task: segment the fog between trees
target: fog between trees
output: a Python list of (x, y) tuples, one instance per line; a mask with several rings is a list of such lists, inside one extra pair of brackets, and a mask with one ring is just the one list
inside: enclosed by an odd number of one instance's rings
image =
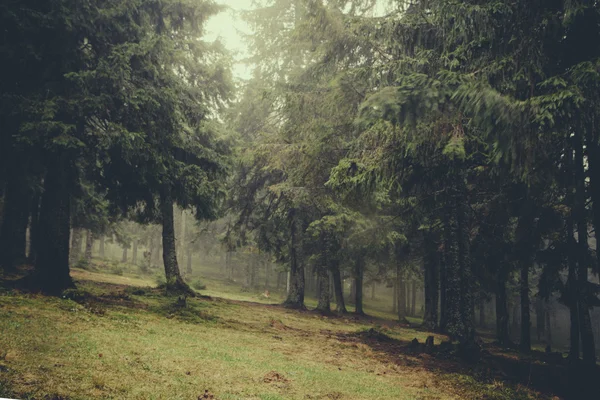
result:
[(385, 15), (376, 1), (272, 0), (241, 14), (253, 33), (246, 36), (252, 78), (236, 82), (231, 75), (233, 59), (221, 43), (202, 40), (207, 19), (223, 10), (215, 3), (193, 0), (27, 1), (0, 1), (2, 76), (0, 80), (0, 262), (4, 275), (19, 274), (25, 264), (34, 266), (21, 283), (30, 289), (56, 295), (73, 286), (69, 268), (90, 268), (92, 258), (113, 274), (127, 271), (156, 276), (167, 292), (194, 297), (190, 283), (209, 275), (250, 291), (283, 293), (286, 307), (302, 309), (311, 301), (321, 313), (394, 312), (398, 320), (420, 316), (424, 328), (448, 334), (467, 358), (479, 352), (478, 327), (504, 346), (515, 344), (525, 354), (535, 345), (566, 350), (572, 363), (595, 367), (600, 337), (599, 284), (600, 261), (595, 234), (600, 222), (600, 10), (596, 1), (398, 1), (387, 3)]

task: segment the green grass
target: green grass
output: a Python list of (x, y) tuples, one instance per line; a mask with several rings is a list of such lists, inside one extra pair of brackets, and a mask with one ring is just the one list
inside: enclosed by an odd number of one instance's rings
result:
[[(243, 299), (266, 303), (278, 302), (280, 298), (260, 299), (254, 293), (242, 292), (222, 282), (203, 279), (213, 300), (187, 299), (187, 307), (177, 307), (175, 298), (167, 298), (154, 288), (152, 278), (73, 270), (79, 288), (64, 298), (47, 297), (0, 289), (0, 397), (12, 395), (24, 399), (195, 399), (207, 389), (218, 399), (426, 399), (479, 398), (481, 393), (496, 393), (495, 383), (481, 384), (466, 375), (456, 374), (445, 376), (424, 367), (423, 359), (411, 355), (393, 356), (360, 341), (346, 341), (344, 337), (373, 327), (373, 321), (321, 316), (313, 313), (290, 311), (277, 306), (239, 302)], [(378, 328), (394, 339), (408, 341), (416, 337), (422, 342), (429, 333), (378, 321)], [(265, 380), (273, 371), (282, 379), (273, 381)], [(502, 387), (508, 393), (515, 393), (511, 387)], [(436, 335), (436, 343), (444, 337)]]

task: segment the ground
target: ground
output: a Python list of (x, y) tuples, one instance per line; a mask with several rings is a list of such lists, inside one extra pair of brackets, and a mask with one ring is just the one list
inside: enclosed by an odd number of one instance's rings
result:
[[(555, 398), (549, 390), (536, 391), (532, 379), (521, 384), (502, 368), (496, 357), (489, 354), (490, 360), (473, 367), (458, 362), (452, 354), (438, 351), (437, 346), (445, 337), (433, 334), (436, 348), (431, 355), (420, 346), (411, 346), (410, 341), (416, 338), (421, 344), (431, 334), (378, 317), (325, 316), (309, 311), (292, 311), (272, 303), (274, 299), (215, 287), (203, 291), (204, 297), (182, 299), (165, 297), (160, 289), (153, 288), (152, 280), (75, 269), (72, 274), (77, 284), (77, 290), (67, 291), (62, 298), (27, 293), (12, 288), (5, 280), (0, 289), (0, 396), (27, 399), (196, 399), (200, 398), (229, 399), (546, 399)], [(508, 355), (500, 358), (509, 364), (512, 357)]]

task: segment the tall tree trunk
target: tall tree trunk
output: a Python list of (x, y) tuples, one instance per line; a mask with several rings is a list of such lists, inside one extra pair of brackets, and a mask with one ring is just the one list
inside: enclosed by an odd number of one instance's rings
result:
[(519, 288), (520, 290), (520, 313), (521, 317), (520, 326), (521, 330), (520, 335), (520, 343), (519, 347), (522, 352), (531, 352), (531, 328), (530, 309), (529, 286), (529, 275), (533, 262), (533, 254), (535, 245), (533, 237), (535, 235), (534, 230), (534, 205), (528, 193), (529, 189), (525, 189), (525, 198), (524, 203), (520, 211), (520, 215), (515, 234), (516, 252), (520, 274)]
[(71, 240), (70, 261), (70, 265), (73, 266), (79, 262), (82, 257), (81, 256), (82, 245), (83, 239), (83, 230), (80, 228), (72, 228), (73, 235)]
[(30, 226), (30, 237), (29, 262), (34, 265), (35, 265), (37, 253), (37, 249), (39, 242), (39, 218), (41, 195), (37, 191), (32, 200), (30, 215), (31, 213)]
[(135, 238), (133, 241), (132, 248), (132, 264), (137, 265), (137, 260), (138, 246), (138, 242)]
[(406, 306), (406, 291), (405, 293), (406, 286), (404, 280), (402, 266), (400, 261), (396, 261), (396, 286), (397, 306), (397, 310), (398, 320), (401, 322), (406, 322), (407, 311)]
[(127, 263), (128, 259), (128, 248), (124, 245), (123, 249), (121, 262), (123, 263)]
[[(102, 259), (106, 258), (105, 257), (105, 239), (106, 239), (105, 235), (103, 235), (100, 237), (99, 250), (99, 257)], [(152, 252), (152, 247), (151, 250)]]
[(330, 304), (329, 281), (329, 276), (326, 266), (321, 267), (317, 268), (317, 275), (318, 297), (318, 304), (316, 310), (317, 310), (323, 313), (331, 313)]
[[(18, 265), (26, 260), (26, 233), (29, 220), (30, 204), (32, 192), (29, 186), (25, 174), (16, 172), (15, 174), (9, 174), (4, 202), (4, 207), (2, 225), (0, 228), (0, 267), (8, 271), (14, 271)], [(17, 164), (16, 169), (22, 167)]]
[(364, 315), (363, 302), (363, 285), (364, 277), (365, 261), (363, 257), (359, 256), (355, 263), (355, 272), (354, 270), (355, 278), (355, 290), (356, 294), (355, 301), (355, 311), (357, 314)]
[(485, 295), (483, 289), (480, 289), (479, 298), (479, 324), (480, 328), (484, 329), (486, 328), (485, 307), (486, 304), (485, 299)]
[(576, 189), (574, 215), (577, 222), (578, 240), (578, 248), (577, 252), (578, 260), (578, 288), (579, 300), (578, 304), (580, 331), (582, 347), (583, 362), (587, 365), (592, 366), (596, 365), (595, 345), (588, 298), (588, 256), (589, 252), (588, 243), (588, 227), (586, 215), (586, 199), (585, 178), (583, 152), (583, 142), (577, 129), (574, 138), (575, 142), (575, 169)]
[(296, 210), (292, 208), (288, 214), (288, 218), (290, 230), (290, 282), (288, 295), (284, 305), (289, 308), (293, 308), (304, 309), (305, 280), (303, 263), (299, 260), (297, 248), (298, 247), (297, 238), (297, 231)]
[(40, 238), (36, 262), (35, 279), (36, 285), (44, 291), (53, 294), (59, 294), (64, 290), (74, 286), (69, 270), (70, 203), (71, 182), (70, 165), (69, 159), (64, 153), (51, 160), (48, 164), (41, 204), (39, 220), (39, 230)]
[(392, 285), (393, 294), (392, 307), (392, 311), (395, 315), (397, 313), (398, 309), (398, 288), (397, 279), (394, 279), (394, 281)]
[(187, 232), (186, 221), (186, 215), (185, 210), (182, 209), (181, 213), (181, 217), (180, 234), (178, 242), (180, 250), (179, 252), (181, 260), (185, 257), (186, 253), (186, 236)]
[(447, 271), (446, 265), (445, 234), (444, 236), (444, 249), (442, 253), (439, 258), (439, 280), (440, 284), (439, 295), (439, 307), (440, 311), (439, 326), (439, 331), (442, 333), (447, 333), (448, 311), (448, 303), (446, 300), (447, 286), (447, 279), (446, 281)]
[(333, 282), (335, 295), (336, 307), (336, 313), (343, 314), (347, 313), (343, 292), (343, 288), (342, 283), (341, 274), (338, 263), (333, 263), (331, 271), (333, 278)]
[(184, 293), (191, 296), (195, 295), (194, 291), (185, 283), (181, 275), (177, 260), (174, 222), (173, 201), (170, 187), (162, 187), (160, 195), (160, 205), (162, 220), (163, 261), (165, 270), (166, 280), (166, 288), (167, 292), (180, 293)]
[[(595, 232), (600, 232), (600, 149), (597, 122), (593, 116), (591, 123), (588, 129), (586, 129), (586, 145), (588, 166), (589, 178), (589, 188), (592, 201), (592, 221)], [(596, 256), (595, 269), (597, 274), (600, 274), (600, 251), (596, 251)]]
[(94, 240), (94, 236), (91, 230), (86, 230), (86, 244), (85, 249), (84, 258), (87, 264), (91, 263), (92, 257), (92, 253)]
[(413, 318), (416, 314), (416, 290), (417, 292), (416, 285), (416, 281), (413, 279), (411, 282), (411, 316), (413, 316)]

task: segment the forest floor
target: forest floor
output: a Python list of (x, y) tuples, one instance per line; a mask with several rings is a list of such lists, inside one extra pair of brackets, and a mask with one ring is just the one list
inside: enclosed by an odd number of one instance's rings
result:
[[(341, 399), (559, 399), (564, 397), (562, 382), (567, 379), (560, 364), (545, 360), (541, 354), (525, 357), (486, 344), (483, 359), (475, 365), (463, 364), (451, 352), (440, 351), (438, 345), (447, 338), (378, 317), (325, 316), (309, 311), (293, 311), (274, 304), (265, 304), (274, 300), (249, 301), (241, 294), (205, 290), (211, 297), (188, 298), (184, 306), (177, 298), (167, 297), (150, 280), (74, 269), (72, 274), (79, 289), (67, 291), (62, 299), (23, 292), (13, 288), (9, 280), (0, 281), (0, 397), (57, 400), (113, 398), (125, 399)], [(422, 344), (428, 335), (433, 335), (436, 346), (433, 352), (425, 353), (422, 346), (410, 345), (414, 337)]]

